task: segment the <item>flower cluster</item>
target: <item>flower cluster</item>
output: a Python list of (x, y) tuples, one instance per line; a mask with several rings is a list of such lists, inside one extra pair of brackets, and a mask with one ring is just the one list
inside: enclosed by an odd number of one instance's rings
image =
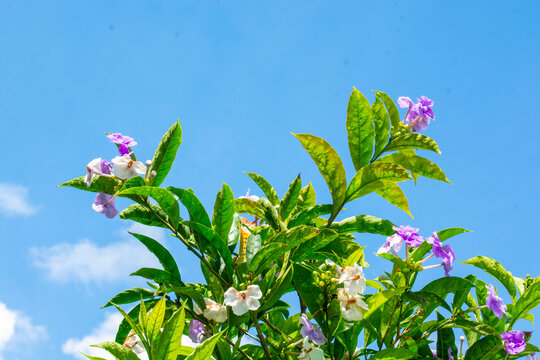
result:
[(416, 104), (408, 97), (398, 97), (398, 103), (401, 108), (408, 108), (408, 111), (403, 121), (404, 124), (408, 127), (414, 132), (418, 132), (427, 128), (431, 120), (434, 120), (435, 116), (432, 107), (435, 103), (426, 96), (421, 96)]
[(364, 318), (364, 314), (368, 309), (368, 305), (363, 300), (362, 294), (366, 291), (366, 281), (362, 267), (355, 263), (354, 266), (342, 268), (337, 265), (336, 269), (339, 276), (337, 280), (338, 284), (343, 284), (343, 288), (338, 289), (337, 297), (339, 301), (342, 314), (346, 321), (359, 321)]

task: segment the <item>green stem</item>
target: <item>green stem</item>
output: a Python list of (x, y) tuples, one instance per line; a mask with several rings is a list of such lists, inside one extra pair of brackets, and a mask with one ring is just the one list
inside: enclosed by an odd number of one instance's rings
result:
[(272, 358), (266, 340), (262, 331), (255, 312), (251, 312), (251, 316), (258, 335), (259, 341), (260, 339), (261, 346), (264, 352), (267, 359), (271, 360)]

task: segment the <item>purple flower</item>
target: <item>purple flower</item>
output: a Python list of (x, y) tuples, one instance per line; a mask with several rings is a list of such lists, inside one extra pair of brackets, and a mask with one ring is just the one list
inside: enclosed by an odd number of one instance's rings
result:
[(532, 353), (528, 355), (527, 356), (525, 360), (540, 360), (540, 355), (539, 357), (536, 353)]
[(401, 237), (403, 241), (404, 241), (408, 244), (407, 245), (415, 247), (419, 247), (423, 241), (423, 237), (418, 234), (419, 229), (415, 228), (413, 228), (407, 225), (408, 226), (400, 226), (399, 228), (395, 226), (393, 226), (393, 230), (397, 231), (397, 235)]
[(432, 250), (434, 255), (442, 260), (445, 271), (445, 276), (450, 277), (449, 271), (453, 269), (453, 263), (455, 259), (455, 254), (453, 250), (450, 245), (446, 245), (442, 246), (442, 243), (438, 237), (437, 233), (433, 231), (433, 236), (426, 239), (427, 242), (433, 245), (433, 249)]
[(87, 169), (87, 174), (85, 180), (87, 187), (90, 187), (93, 177), (97, 175), (107, 175), (111, 174), (112, 164), (105, 160), (100, 158), (96, 158), (89, 162), (86, 167)]
[(433, 356), (433, 357), (437, 357), (437, 351), (435, 349), (431, 349)]
[(118, 213), (117, 208), (116, 210), (115, 205), (114, 198), (115, 196), (107, 194), (100, 192), (96, 197), (92, 207), (96, 212), (105, 214), (106, 218), (114, 218)]
[(317, 325), (310, 322), (305, 313), (300, 316), (300, 323), (303, 325), (300, 331), (303, 337), (307, 337), (314, 343), (318, 345), (324, 345), (326, 341), (325, 337), (322, 332)]
[(398, 103), (401, 108), (409, 108), (409, 109), (403, 121), (403, 123), (408, 125), (412, 130), (414, 132), (418, 132), (427, 129), (431, 119), (435, 119), (434, 113), (432, 107), (435, 103), (433, 101), (425, 96), (421, 96), (416, 104), (408, 97), (402, 97), (398, 98)]
[(205, 328), (203, 323), (197, 320), (193, 319), (190, 324), (189, 327), (189, 336), (191, 340), (195, 343), (200, 343), (204, 338), (206, 334)]
[(498, 297), (495, 291), (494, 286), (490, 284), (491, 285), (486, 285), (487, 291), (488, 289), (488, 294), (489, 294), (486, 300), (486, 303), (489, 309), (491, 309), (497, 318), (502, 319), (504, 311), (505, 313), (507, 309), (507, 308), (500, 297)]
[(452, 355), (452, 350), (450, 347), (448, 350), (448, 356), (449, 360), (454, 360), (454, 357)]
[(526, 347), (525, 337), (522, 331), (512, 330), (512, 331), (501, 333), (501, 339), (506, 340), (504, 345), (507, 353), (513, 355), (518, 354), (524, 351)]
[(105, 159), (101, 159), (101, 163), (100, 164), (102, 173), (105, 174), (111, 174), (112, 167), (113, 165), (106, 160)]
[(120, 133), (115, 133), (113, 134), (108, 134), (107, 137), (114, 143), (120, 146), (119, 147), (118, 149), (121, 155), (130, 155), (131, 153), (129, 149), (129, 148), (138, 144), (134, 140), (134, 139), (128, 136), (125, 136)]

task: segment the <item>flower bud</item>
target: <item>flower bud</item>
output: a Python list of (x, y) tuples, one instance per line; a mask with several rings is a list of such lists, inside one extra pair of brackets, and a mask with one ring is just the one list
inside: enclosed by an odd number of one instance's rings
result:
[(325, 285), (326, 284), (322, 281), (319, 281), (319, 285), (320, 287), (324, 287)]
[(151, 160), (147, 160), (146, 162), (146, 166), (149, 167), (152, 165), (152, 161)]
[(157, 174), (158, 173), (154, 170), (152, 170), (150, 174), (151, 179), (152, 178), (155, 178)]

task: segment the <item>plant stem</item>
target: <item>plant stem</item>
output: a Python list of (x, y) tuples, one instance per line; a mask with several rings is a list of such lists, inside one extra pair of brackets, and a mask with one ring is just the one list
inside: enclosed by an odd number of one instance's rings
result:
[(257, 331), (258, 337), (260, 340), (261, 346), (264, 352), (267, 359), (271, 360), (272, 358), (266, 340), (262, 331), (255, 312), (251, 312), (251, 315), (254, 323), (254, 327), (255, 327)]

